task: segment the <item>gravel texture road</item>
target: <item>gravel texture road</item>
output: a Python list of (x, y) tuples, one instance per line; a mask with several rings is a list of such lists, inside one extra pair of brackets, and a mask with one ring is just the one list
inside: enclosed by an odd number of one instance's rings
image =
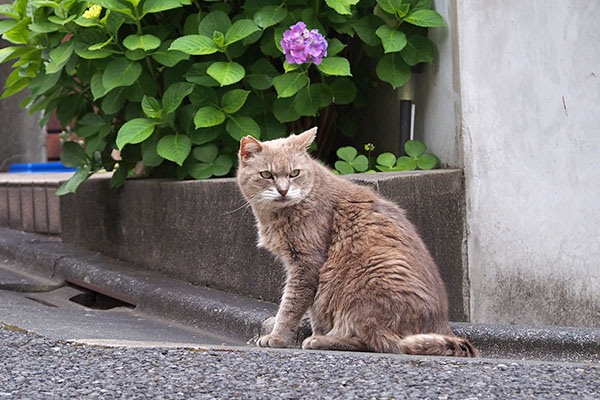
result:
[(313, 352), (294, 350), (268, 350), (253, 348), (190, 348), (186, 349), (103, 347), (75, 344), (48, 339), (6, 324), (0, 324), (0, 399), (112, 399), (116, 398), (137, 399), (208, 399), (213, 398), (236, 399), (328, 399), (338, 398), (383, 399), (426, 398), (430, 399), (549, 398), (600, 399), (600, 365), (499, 360), (472, 360), (355, 353)]

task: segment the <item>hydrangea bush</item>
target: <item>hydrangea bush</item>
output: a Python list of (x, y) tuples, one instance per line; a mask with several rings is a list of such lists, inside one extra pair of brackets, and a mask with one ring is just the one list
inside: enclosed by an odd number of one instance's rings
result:
[(74, 126), (77, 136), (85, 142), (65, 142), (62, 161), (65, 165), (78, 168), (77, 172), (58, 192), (62, 194), (74, 192), (80, 183), (99, 170), (116, 170), (110, 183), (117, 187), (142, 164), (146, 175), (198, 179), (231, 174), (235, 166), (238, 140), (248, 134), (267, 141), (313, 125), (319, 125), (318, 155), (324, 158), (331, 153), (336, 134), (352, 135), (358, 125), (356, 109), (364, 105), (366, 88), (382, 83), (398, 88), (409, 80), (412, 66), (433, 60), (433, 43), (427, 39), (427, 28), (444, 25), (441, 15), (431, 9), (431, 0), (248, 0), (244, 1), (158, 0), (17, 0), (10, 4), (0, 4), (0, 13), (8, 18), (0, 20), (0, 34), (13, 45), (0, 49), (0, 62), (13, 62), (13, 71), (6, 81), (3, 99), (28, 87), (32, 94), (21, 104), (33, 113), (44, 110), (43, 125), (54, 110), (63, 127)]

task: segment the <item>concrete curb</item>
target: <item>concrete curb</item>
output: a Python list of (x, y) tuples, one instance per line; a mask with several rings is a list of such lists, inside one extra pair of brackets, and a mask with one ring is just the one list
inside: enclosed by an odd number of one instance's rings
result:
[(486, 357), (510, 359), (530, 359), (550, 361), (592, 362), (600, 362), (600, 328), (586, 328), (551, 326), (545, 327), (531, 327), (513, 325), (477, 324), (452, 322), (451, 327), (456, 335), (466, 337), (477, 347), (481, 350), (482, 356)]
[(276, 314), (277, 308), (275, 304), (252, 299), (208, 288), (198, 287), (184, 281), (133, 268), (131, 265), (91, 252), (72, 248), (53, 239), (12, 230), (0, 228), (0, 256), (6, 264), (13, 264), (14, 268), (26, 274), (36, 274), (56, 282), (62, 280), (81, 286), (135, 305), (142, 312), (189, 325), (201, 330), (211, 330), (223, 336), (230, 337), (247, 342), (259, 336), (263, 321)]
[[(210, 330), (223, 336), (250, 343), (261, 333), (261, 326), (268, 330), (269, 318), (275, 315), (277, 308), (275, 304), (252, 299), (208, 288), (194, 286), (187, 282), (136, 269), (130, 265), (92, 252), (76, 249), (51, 238), (0, 228), (0, 260), (21, 272), (38, 275), (56, 282), (67, 281), (135, 305), (142, 312), (185, 324), (200, 330)], [(452, 328), (457, 335), (469, 338), (480, 351), (483, 357), (578, 362), (600, 362), (600, 328), (531, 327), (461, 323), (451, 323)], [(299, 330), (297, 344), (310, 334), (310, 328), (306, 321)]]

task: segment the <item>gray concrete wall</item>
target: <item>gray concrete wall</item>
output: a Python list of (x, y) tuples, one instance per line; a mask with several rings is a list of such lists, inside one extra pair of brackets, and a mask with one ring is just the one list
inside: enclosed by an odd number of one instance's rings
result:
[[(39, 119), (39, 115), (30, 115), (28, 110), (20, 108), (19, 105), (29, 94), (28, 89), (25, 90), (8, 98), (0, 100), (0, 172), (7, 171), (12, 163), (29, 163), (42, 162), (46, 160), (45, 145), (45, 136), (43, 131), (38, 124)], [(10, 63), (2, 63), (0, 66), (0, 93), (4, 93), (4, 84), (8, 76), (12, 71)], [(0, 39), (0, 49), (10, 45), (10, 43)]]
[[(468, 223), (468, 254), (471, 285), (471, 317), (474, 322), (600, 326), (600, 134), (600, 32), (597, 27), (600, 16), (600, 2), (580, 0), (488, 0), (436, 0), (435, 7), (449, 19), (448, 28), (431, 32), (440, 53), (439, 62), (426, 71), (433, 80), (419, 92), (428, 104), (418, 128), (426, 131), (426, 142), (444, 159), (454, 159), (454, 166), (464, 166)], [(448, 127), (444, 132), (435, 126)]]
[(462, 133), (460, 129), (460, 119), (462, 115), (459, 88), (457, 27), (454, 22), (456, 18), (456, 10), (455, 1), (447, 0), (434, 0), (435, 8), (445, 19), (448, 27), (429, 29), (429, 38), (436, 44), (434, 62), (430, 65), (425, 65), (422, 73), (415, 76), (416, 82), (415, 102), (416, 106), (415, 119), (415, 137), (425, 143), (431, 151), (439, 157), (443, 166), (458, 168), (464, 168)]
[[(109, 189), (107, 179), (98, 178), (84, 182), (76, 194), (60, 197), (62, 236), (64, 242), (126, 261), (148, 270), (158, 271), (193, 283), (277, 303), (283, 287), (283, 269), (268, 251), (256, 248), (256, 229), (253, 215), (240, 194), (234, 179), (220, 179), (182, 182), (153, 180), (130, 180), (121, 189)], [(437, 263), (448, 289), (451, 320), (464, 321), (468, 315), (468, 298), (464, 298), (466, 273), (463, 267), (464, 243), (464, 191), (462, 173), (456, 169), (443, 171), (367, 174), (354, 177), (360, 182), (371, 186), (406, 209), (411, 220), (417, 227)]]

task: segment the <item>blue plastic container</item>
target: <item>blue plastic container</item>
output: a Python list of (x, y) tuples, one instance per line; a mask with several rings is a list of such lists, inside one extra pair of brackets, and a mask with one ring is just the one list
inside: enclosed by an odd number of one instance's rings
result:
[(9, 169), (8, 173), (47, 173), (68, 172), (72, 172), (77, 170), (74, 168), (65, 167), (61, 162), (47, 162), (45, 163), (34, 163), (12, 164)]

